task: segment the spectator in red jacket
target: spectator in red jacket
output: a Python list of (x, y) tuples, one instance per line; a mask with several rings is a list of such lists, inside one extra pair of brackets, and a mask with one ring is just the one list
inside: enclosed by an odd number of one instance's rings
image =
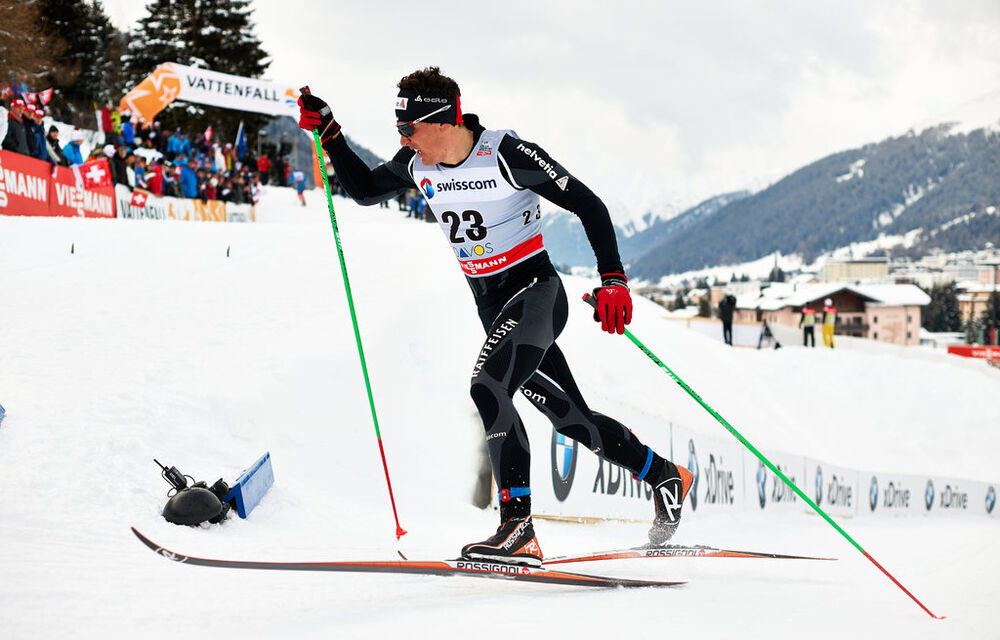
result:
[(8, 127), (6, 135), (3, 139), (2, 144), (3, 149), (26, 155), (31, 155), (31, 149), (28, 142), (27, 133), (22, 116), (25, 108), (25, 104), (24, 100), (18, 97), (13, 99), (10, 103), (10, 109), (8, 113)]
[(114, 108), (112, 103), (108, 102), (105, 108), (100, 109), (101, 128), (104, 133), (105, 144), (113, 143), (115, 135), (113, 130), (114, 126), (112, 117), (112, 113)]
[(154, 161), (153, 165), (147, 174), (147, 182), (149, 190), (157, 196), (163, 196), (163, 165), (160, 159)]
[(264, 153), (257, 161), (257, 169), (261, 177), (262, 183), (266, 185), (268, 182), (268, 178), (271, 167), (271, 162), (269, 157)]

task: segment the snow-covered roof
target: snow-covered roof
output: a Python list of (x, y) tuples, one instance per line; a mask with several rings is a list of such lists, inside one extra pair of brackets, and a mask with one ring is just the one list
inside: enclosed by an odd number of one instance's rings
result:
[(985, 284), (977, 281), (967, 280), (956, 282), (956, 288), (963, 292), (974, 293), (992, 292), (1000, 289), (993, 284)]
[(930, 303), (930, 298), (925, 292), (915, 285), (909, 284), (874, 284), (872, 285), (858, 285), (854, 288), (875, 299), (874, 306), (922, 306)]
[(738, 308), (756, 308), (765, 311), (774, 311), (791, 306), (796, 307), (827, 298), (839, 292), (847, 291), (864, 299), (869, 304), (876, 306), (921, 306), (930, 303), (930, 297), (918, 287), (910, 284), (900, 285), (891, 284), (883, 285), (848, 285), (841, 283), (821, 283), (802, 285), (792, 285), (785, 283), (779, 283), (764, 289), (760, 296), (747, 295), (738, 297)]

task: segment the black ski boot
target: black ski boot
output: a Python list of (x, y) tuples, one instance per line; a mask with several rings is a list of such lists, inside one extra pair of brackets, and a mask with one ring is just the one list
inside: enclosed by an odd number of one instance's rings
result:
[(480, 560), (488, 560), (500, 562), (538, 567), (542, 564), (542, 552), (535, 536), (531, 516), (517, 518), (510, 518), (501, 524), (494, 535), (486, 540), (466, 545), (462, 550), (462, 557), (467, 559)]
[(647, 534), (650, 542), (649, 546), (656, 547), (666, 544), (675, 534), (680, 522), (683, 503), (693, 483), (694, 475), (686, 468), (667, 461), (661, 475), (653, 484), (653, 498), (656, 512), (653, 525)]

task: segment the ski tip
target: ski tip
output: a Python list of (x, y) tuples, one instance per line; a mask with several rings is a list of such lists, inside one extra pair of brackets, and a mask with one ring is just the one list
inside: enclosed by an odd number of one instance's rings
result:
[(151, 548), (155, 548), (155, 544), (135, 527), (131, 526), (130, 528), (133, 534), (142, 542), (147, 546)]
[(397, 553), (403, 561), (408, 561), (408, 559), (401, 551), (397, 549)]

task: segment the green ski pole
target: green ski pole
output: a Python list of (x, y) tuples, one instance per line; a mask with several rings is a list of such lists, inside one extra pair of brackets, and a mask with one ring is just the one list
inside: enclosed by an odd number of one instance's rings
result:
[[(396, 507), (379, 426), (358, 324), (344, 256), (342, 249), (332, 196), (325, 164), (321, 142), (318, 130), (313, 129), (312, 133), (316, 152), (320, 167), (334, 236), (343, 277), (344, 285), (353, 326), (356, 342), (376, 435), (385, 475), (387, 486), (396, 526), (396, 532), (397, 540), (407, 533), (400, 524)], [(309, 86), (300, 88), (300, 93), (309, 94)]]
[[(936, 616), (865, 550), (841, 527), (776, 466), (762, 454), (745, 438), (720, 415), (714, 410), (664, 363), (634, 336), (629, 330), (625, 329), (624, 334), (652, 361), (667, 372), (670, 377), (705, 409), (768, 468), (787, 485), (804, 501), (869, 560), (931, 617), (944, 620), (945, 616)], [(596, 309), (597, 300), (589, 294), (584, 294), (583, 300)]]

